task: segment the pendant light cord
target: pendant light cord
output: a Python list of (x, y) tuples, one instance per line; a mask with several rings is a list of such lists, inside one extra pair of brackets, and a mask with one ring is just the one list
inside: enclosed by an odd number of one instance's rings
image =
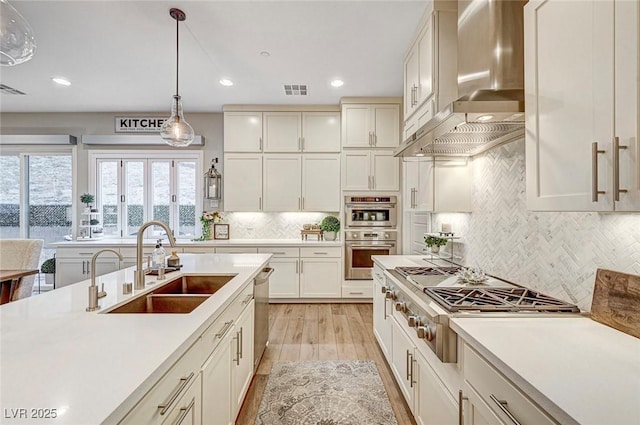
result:
[(176, 96), (179, 96), (179, 85), (178, 87), (179, 81), (179, 19), (176, 19)]

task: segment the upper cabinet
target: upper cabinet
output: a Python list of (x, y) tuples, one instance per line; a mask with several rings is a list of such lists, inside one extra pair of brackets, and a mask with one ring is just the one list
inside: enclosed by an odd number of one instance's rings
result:
[(394, 148), (398, 146), (400, 134), (400, 98), (390, 98), (388, 103), (368, 103), (366, 98), (348, 98), (342, 100), (342, 148)]
[[(286, 111), (292, 107), (264, 107), (261, 112), (243, 111), (248, 107), (238, 106), (227, 106), (224, 113), (224, 152), (242, 153), (246, 152), (257, 153), (261, 152), (278, 153), (315, 152), (319, 153), (340, 152), (340, 113), (337, 109), (333, 110), (322, 111), (325, 107), (309, 107), (310, 111)], [(252, 108), (260, 108), (259, 105)]]
[(627, 0), (570, 2), (555, 0), (530, 0), (524, 11), (525, 35), (526, 151), (527, 204), (529, 209), (551, 211), (640, 211), (639, 129), (638, 40), (639, 2)]
[(363, 150), (349, 150), (343, 152), (342, 165), (343, 169), (342, 173), (343, 177), (342, 189), (347, 190), (370, 191), (395, 191), (399, 190), (399, 165), (398, 158), (393, 157), (393, 151)]
[[(404, 108), (405, 130), (407, 126), (415, 126), (418, 118), (413, 116), (418, 110), (423, 121), (421, 125), (433, 116), (435, 107), (436, 111), (457, 98), (457, 3), (452, 1), (435, 0), (426, 2), (426, 8), (415, 36), (405, 57), (404, 64)], [(427, 118), (425, 119), (425, 105), (428, 110)], [(427, 100), (433, 103), (426, 106)]]

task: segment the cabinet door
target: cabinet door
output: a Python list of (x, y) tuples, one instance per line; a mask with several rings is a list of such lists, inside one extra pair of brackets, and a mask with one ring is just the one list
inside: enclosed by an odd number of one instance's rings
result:
[(332, 155), (304, 155), (302, 159), (302, 211), (329, 211), (331, 212), (340, 210), (340, 196), (341, 192), (340, 179), (340, 154)]
[(342, 147), (371, 147), (372, 139), (371, 118), (371, 110), (369, 105), (363, 105), (356, 104), (352, 105), (343, 105), (342, 110)]
[(505, 425), (486, 404), (482, 399), (480, 395), (478, 394), (465, 382), (463, 394), (467, 397), (466, 405), (464, 411), (464, 425)]
[(400, 112), (399, 105), (395, 104), (386, 104), (384, 105), (374, 105), (372, 108), (372, 118), (374, 125), (372, 129), (373, 133), (373, 146), (381, 148), (394, 148), (398, 146), (400, 134)]
[[(434, 193), (433, 208), (434, 212), (472, 212), (472, 197), (471, 162), (460, 163), (456, 161), (436, 161), (433, 170), (425, 170), (434, 177), (433, 188)], [(425, 188), (425, 198), (429, 195), (429, 188)]]
[(258, 112), (224, 112), (224, 152), (260, 152), (262, 149), (262, 113)]
[(224, 211), (262, 211), (262, 155), (225, 154), (224, 163)]
[[(91, 278), (91, 259), (78, 259), (56, 258), (56, 287), (59, 288)], [(98, 276), (118, 270), (120, 265), (118, 259), (102, 258), (96, 260), (96, 276)]]
[(300, 296), (303, 298), (337, 298), (341, 297), (341, 260), (338, 258), (312, 258), (306, 257), (300, 259)]
[[(420, 161), (418, 164), (418, 182), (415, 197), (415, 210), (420, 211), (432, 211), (434, 203), (434, 161)], [(469, 193), (471, 187), (469, 184)], [(455, 185), (455, 182), (450, 183)]]
[(340, 128), (340, 112), (302, 112), (302, 152), (340, 152), (340, 139), (341, 135)]
[(432, 425), (455, 424), (458, 419), (458, 409), (457, 402), (450, 394), (442, 382), (429, 365), (423, 355), (416, 350), (416, 367), (413, 372), (416, 376), (415, 399), (415, 418), (418, 425)]
[[(586, 2), (546, 1), (534, 0), (525, 5), (525, 72), (527, 207), (534, 210), (577, 211), (604, 211), (613, 209), (612, 192), (611, 146), (613, 134), (614, 87), (613, 64), (613, 16), (614, 2), (590, 1)], [(592, 166), (598, 167), (597, 187), (592, 187)], [(605, 191), (596, 202), (591, 202), (594, 191)], [(606, 152), (599, 154), (592, 153), (592, 142), (597, 142), (598, 149)]]
[(419, 76), (418, 74), (419, 87), (417, 95), (417, 104), (419, 105), (434, 94), (434, 59), (433, 50), (434, 40), (433, 36), (434, 32), (433, 27), (433, 15), (431, 15), (427, 21), (424, 29), (417, 42), (417, 47), (419, 59)]
[(403, 180), (403, 194), (404, 200), (403, 205), (404, 211), (409, 211), (414, 209), (417, 205), (416, 193), (419, 182), (418, 172), (419, 162), (417, 161), (407, 160), (402, 163), (404, 177)]
[(202, 400), (201, 381), (199, 375), (194, 381), (189, 388), (176, 404), (176, 405), (167, 415), (161, 425), (199, 425), (203, 423), (202, 418)]
[(202, 369), (202, 397), (203, 401), (202, 410), (202, 416), (203, 424), (220, 425), (233, 425), (235, 419), (232, 413), (232, 408), (231, 391), (232, 385), (231, 381), (232, 377), (232, 358), (235, 352), (236, 345), (230, 336), (235, 335), (232, 326), (227, 332), (223, 339), (208, 359)]
[(253, 360), (254, 304), (253, 299), (244, 310), (238, 319), (234, 328), (236, 347), (234, 355), (235, 369), (232, 373), (233, 379), (232, 402), (234, 420), (239, 411), (250, 384), (253, 374)]
[(405, 86), (404, 95), (404, 115), (406, 119), (415, 111), (418, 101), (419, 77), (419, 60), (418, 45), (415, 44), (405, 59), (404, 68), (404, 82)]
[(263, 211), (301, 211), (301, 155), (264, 155), (264, 173), (263, 177), (264, 187), (264, 200)]
[(394, 191), (399, 190), (399, 160), (393, 156), (393, 151), (371, 151), (372, 182), (371, 185), (372, 189), (379, 191)]
[(384, 286), (383, 281), (384, 277), (379, 271), (374, 268), (373, 277), (374, 275), (373, 304), (373, 326), (374, 334), (388, 362), (391, 363), (391, 338), (392, 340), (391, 318), (389, 314), (391, 311), (390, 304), (382, 290)]
[(415, 370), (414, 347), (412, 342), (398, 323), (395, 317), (392, 318), (392, 359), (391, 368), (395, 376), (396, 380), (407, 403), (413, 414), (414, 411), (414, 380), (410, 373)]
[(274, 271), (269, 280), (269, 294), (270, 298), (299, 298), (300, 294), (299, 287), (299, 262), (298, 258), (272, 258), (269, 263), (273, 265)]
[(343, 190), (371, 190), (371, 183), (370, 164), (371, 160), (369, 151), (343, 151), (342, 166)]
[(302, 136), (301, 113), (297, 112), (263, 112), (263, 119), (264, 152), (297, 152), (301, 151)]

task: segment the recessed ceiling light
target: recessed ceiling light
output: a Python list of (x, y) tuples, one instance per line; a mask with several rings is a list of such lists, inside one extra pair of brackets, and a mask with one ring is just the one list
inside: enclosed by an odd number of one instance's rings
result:
[(268, 57), (270, 56), (270, 52), (266, 51), (262, 51), (261, 50), (260, 55), (264, 57)]
[(222, 79), (218, 82), (222, 85), (225, 86), (232, 86), (234, 84), (231, 80), (227, 79)]
[(344, 82), (341, 80), (338, 79), (331, 81), (331, 85), (334, 87), (340, 87), (344, 85)]
[(68, 80), (64, 78), (60, 77), (53, 77), (52, 80), (56, 83), (63, 86), (70, 86), (71, 84), (72, 83)]

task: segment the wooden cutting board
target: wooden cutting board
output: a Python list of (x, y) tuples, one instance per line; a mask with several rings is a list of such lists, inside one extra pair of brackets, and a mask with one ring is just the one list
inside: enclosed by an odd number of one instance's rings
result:
[(594, 291), (591, 309), (591, 318), (599, 322), (633, 336), (640, 338), (640, 276), (603, 269), (597, 269)]

